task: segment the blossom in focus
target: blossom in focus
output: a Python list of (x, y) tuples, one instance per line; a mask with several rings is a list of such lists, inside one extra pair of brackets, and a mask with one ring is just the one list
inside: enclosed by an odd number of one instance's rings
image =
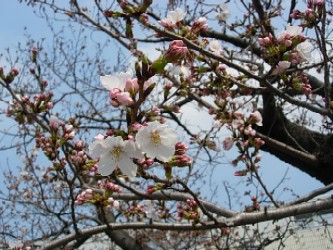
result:
[(132, 74), (129, 72), (122, 72), (119, 74), (114, 76), (110, 75), (100, 76), (100, 80), (103, 86), (110, 91), (111, 104), (116, 107), (120, 105), (128, 105), (132, 103), (134, 99), (132, 99), (129, 91), (131, 91), (135, 93), (138, 89), (139, 87), (137, 82), (137, 78), (132, 78)]
[(230, 12), (226, 4), (222, 3), (223, 4), (218, 5), (217, 9), (215, 13), (215, 17), (218, 21), (219, 23), (226, 22), (227, 20), (230, 16)]
[(111, 91), (114, 89), (118, 89), (122, 91), (124, 90), (126, 85), (126, 81), (132, 78), (132, 73), (130, 72), (122, 72), (117, 75), (113, 76), (114, 75), (108, 75), (100, 76), (100, 80), (103, 86), (107, 89)]
[(311, 56), (311, 52), (313, 48), (312, 44), (310, 42), (306, 41), (301, 43), (296, 46), (296, 49), (300, 57), (302, 57), (304, 60), (311, 61), (312, 57)]
[(110, 174), (118, 167), (122, 172), (129, 177), (135, 177), (137, 170), (137, 165), (133, 163), (132, 158), (139, 159), (139, 160), (143, 159), (143, 155), (134, 142), (129, 140), (123, 141), (122, 137), (119, 136), (115, 137), (108, 137), (104, 139), (94, 141), (89, 147), (89, 152), (91, 156), (95, 158), (99, 158), (98, 166), (98, 170), (101, 175), (106, 176)]
[(167, 125), (162, 124), (158, 122), (151, 122), (146, 126), (141, 127), (136, 135), (136, 142), (139, 148), (146, 153), (146, 156), (150, 158), (156, 158), (161, 161), (166, 162), (170, 161), (175, 153), (175, 146), (177, 142), (177, 135), (176, 131), (172, 129), (167, 127)]
[(159, 23), (163, 26), (167, 28), (172, 28), (176, 27), (176, 24), (180, 22), (185, 18), (186, 14), (182, 9), (178, 8), (177, 9), (173, 11), (169, 11), (166, 18), (159, 21)]

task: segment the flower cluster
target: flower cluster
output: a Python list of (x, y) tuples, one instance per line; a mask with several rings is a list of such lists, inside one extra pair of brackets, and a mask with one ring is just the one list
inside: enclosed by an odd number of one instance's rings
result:
[(302, 26), (311, 28), (318, 24), (321, 20), (323, 13), (325, 4), (325, 0), (308, 0), (307, 3), (307, 8), (304, 12), (298, 11), (300, 10), (295, 10), (291, 13), (291, 17), (294, 19), (298, 20), (302, 20)]
[(120, 204), (119, 205), (119, 201), (113, 199), (115, 198), (111, 197), (105, 197), (99, 194), (95, 193), (94, 192), (92, 189), (85, 189), (87, 190), (83, 190), (76, 198), (75, 201), (75, 205), (82, 205), (86, 203), (97, 203), (104, 206), (107, 210), (112, 210), (113, 208), (118, 209)]
[(45, 112), (49, 110), (53, 107), (53, 103), (51, 100), (53, 96), (53, 92), (48, 92), (50, 93), (42, 92), (44, 93), (34, 95), (32, 99), (28, 96), (21, 96), (17, 95), (15, 100), (11, 103), (10, 102), (10, 107), (7, 111), (7, 115), (10, 116), (14, 116), (16, 121), (20, 124), (22, 124), (26, 122), (30, 124), (34, 121), (34, 114), (39, 113)]
[(256, 131), (252, 126), (263, 126), (262, 117), (259, 111), (254, 111), (246, 118), (242, 113), (238, 112), (234, 112), (231, 116), (228, 122), (228, 127), (232, 132), (232, 136), (228, 136), (222, 141), (222, 145), (225, 150), (230, 150), (235, 144), (240, 154), (232, 163), (236, 166), (240, 162), (245, 163), (246, 168), (242, 170), (234, 172), (236, 176), (243, 176), (250, 172), (254, 171), (255, 169), (259, 168), (258, 163), (261, 159), (261, 155), (259, 153), (259, 149), (264, 145), (264, 141), (256, 136)]
[[(313, 49), (312, 45), (306, 38), (302, 33), (303, 28), (300, 26), (288, 26), (285, 31), (280, 33), (276, 39), (270, 33), (267, 37), (259, 38), (259, 44), (265, 48), (263, 56), (272, 66), (272, 74), (280, 75), (282, 80), (287, 86), (299, 91), (303, 91), (305, 94), (309, 94), (311, 91), (311, 87), (307, 83), (308, 81), (301, 74), (296, 72), (291, 75), (287, 71), (292, 68), (305, 61), (311, 61), (312, 59), (311, 53)], [(304, 80), (300, 84), (299, 80)]]
[(200, 217), (199, 209), (196, 201), (194, 200), (188, 199), (185, 206), (181, 203), (180, 202), (177, 206), (178, 214), (180, 220), (183, 219), (198, 221)]
[[(302, 27), (298, 26), (288, 26), (285, 31), (281, 32), (276, 39), (270, 34), (266, 37), (257, 39), (259, 40), (259, 44), (265, 48), (267, 52), (263, 56), (270, 62), (279, 66), (278, 72), (281, 72), (286, 69), (293, 65), (294, 66), (304, 61), (310, 61), (311, 59), (312, 44), (310, 42), (306, 41), (306, 37), (302, 33)], [(283, 65), (278, 65), (280, 61), (283, 61)], [(281, 60), (278, 58), (283, 58)], [(277, 58), (279, 61), (276, 61)]]
[[(138, 79), (133, 77), (131, 72), (122, 72), (117, 75), (108, 75), (100, 76), (100, 80), (103, 86), (110, 91), (109, 93), (110, 99), (110, 103), (115, 107), (122, 105), (127, 106), (133, 103), (135, 96), (139, 89)], [(144, 82), (143, 89), (145, 90), (150, 87), (154, 83), (152, 78)]]
[(252, 205), (248, 206), (245, 207), (245, 212), (249, 212), (260, 211), (260, 205), (256, 196), (253, 196), (251, 197)]
[(173, 129), (169, 128), (165, 125), (158, 122), (150, 122), (139, 128), (134, 140), (125, 140), (125, 142), (121, 136), (110, 136), (106, 138), (101, 138), (93, 142), (89, 147), (90, 155), (95, 158), (99, 158), (98, 167), (99, 173), (105, 176), (109, 175), (117, 168), (118, 168), (129, 177), (136, 177), (137, 166), (133, 161), (134, 158), (139, 163), (144, 161), (144, 153), (147, 158), (156, 159), (162, 162), (166, 162), (170, 161), (175, 153), (175, 145), (177, 141), (177, 134)]
[(65, 122), (60, 122), (56, 116), (51, 116), (49, 121), (49, 125), (50, 135), (48, 136), (41, 132), (37, 133), (35, 141), (36, 141), (36, 147), (42, 149), (47, 157), (51, 160), (55, 160), (59, 154), (59, 147), (65, 143), (65, 142), (73, 139), (75, 135), (75, 133), (74, 126), (70, 124), (65, 124)]
[(186, 14), (182, 9), (178, 8), (177, 9), (173, 11), (169, 11), (166, 18), (159, 21), (159, 24), (169, 30), (173, 30), (177, 27), (181, 27), (181, 21), (185, 18)]
[(0, 78), (7, 84), (9, 84), (14, 81), (15, 77), (19, 75), (19, 69), (16, 67), (12, 68), (8, 74), (6, 75), (5, 76), (4, 70), (1, 66), (0, 69)]
[(215, 17), (220, 24), (221, 24), (225, 23), (230, 16), (231, 13), (230, 12), (226, 4), (222, 3), (223, 4), (219, 4), (216, 9), (215, 16)]

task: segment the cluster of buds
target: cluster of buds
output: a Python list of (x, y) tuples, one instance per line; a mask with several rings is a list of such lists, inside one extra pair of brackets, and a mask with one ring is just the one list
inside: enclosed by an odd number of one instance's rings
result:
[(65, 123), (64, 122), (60, 122), (56, 116), (51, 116), (49, 123), (50, 136), (45, 136), (45, 134), (41, 133), (37, 133), (35, 141), (36, 141), (36, 147), (42, 149), (47, 157), (51, 160), (55, 160), (59, 153), (58, 148), (65, 142), (73, 139), (75, 135), (75, 133), (73, 125), (65, 125)]
[(108, 192), (115, 193), (119, 193), (121, 192), (121, 188), (117, 185), (113, 183), (108, 180), (105, 180), (104, 183), (101, 181), (98, 182), (98, 184), (99, 188), (103, 188), (104, 189)]
[(71, 152), (71, 156), (70, 158), (72, 163), (74, 163), (80, 170), (89, 171), (88, 174), (90, 175), (94, 175), (97, 173), (98, 169), (96, 161), (94, 160), (89, 159), (86, 153), (83, 149), (83, 142), (80, 140), (79, 140), (74, 143), (75, 148), (76, 149)]
[(189, 199), (186, 201), (186, 205), (184, 207), (184, 204), (180, 203), (177, 205), (178, 215), (180, 220), (183, 219), (198, 221), (200, 217), (200, 215), (197, 203), (195, 200)]
[(312, 88), (306, 75), (299, 72), (294, 72), (293, 74), (292, 72), (290, 79), (284, 81), (288, 86), (288, 84), (295, 90), (303, 93), (306, 95), (310, 95), (312, 92)]
[(77, 205), (81, 205), (89, 201), (93, 200), (94, 196), (93, 191), (92, 189), (87, 189), (83, 191), (76, 197), (75, 204)]
[(108, 210), (112, 210), (112, 208), (116, 208), (117, 210), (119, 207), (119, 201), (116, 200), (115, 201), (113, 197), (106, 197), (96, 193), (91, 189), (85, 189), (87, 190), (83, 190), (76, 198), (75, 203), (77, 205), (81, 205), (87, 203), (94, 203), (99, 204), (106, 208)]
[(135, 201), (134, 200), (127, 210), (127, 213), (126, 211), (125, 216), (130, 217), (134, 217), (134, 215), (137, 219), (139, 221), (146, 217), (147, 216), (147, 212), (144, 205), (143, 204), (139, 204)]
[[(140, 87), (137, 78), (133, 78), (131, 72), (123, 72), (115, 76), (107, 75), (100, 77), (102, 84), (105, 88), (109, 90), (110, 102), (112, 106), (117, 107), (121, 105), (127, 106), (133, 104), (135, 97), (138, 92)], [(154, 86), (154, 78), (150, 78), (143, 83), (143, 91), (147, 91), (151, 90)]]
[(0, 78), (7, 84), (9, 84), (14, 81), (15, 77), (19, 75), (19, 69), (16, 67), (12, 68), (8, 74), (6, 75), (5, 76), (4, 71), (2, 67), (0, 67)]
[(188, 147), (182, 142), (177, 142), (175, 146), (175, 153), (171, 161), (166, 164), (169, 166), (176, 166), (180, 167), (191, 166), (192, 161), (191, 160), (191, 159), (186, 153), (188, 149)]
[(148, 194), (152, 194), (157, 191), (165, 189), (167, 186), (168, 185), (158, 183), (153, 185), (148, 185), (146, 193), (147, 192)]
[(41, 148), (44, 152), (45, 155), (52, 161), (56, 159), (59, 154), (60, 141), (56, 138), (48, 137), (46, 136), (42, 133), (37, 133), (35, 141), (36, 141), (36, 146), (37, 148)]
[(153, 166), (154, 160), (155, 159), (150, 158), (146, 158), (142, 160), (138, 160), (137, 163), (141, 165), (143, 168), (148, 169), (152, 164)]
[(235, 172), (235, 176), (245, 176), (247, 173), (252, 172), (259, 168), (258, 163), (261, 159), (261, 155), (259, 153), (259, 149), (264, 145), (264, 141), (260, 138), (256, 137), (256, 131), (252, 126), (262, 126), (262, 117), (259, 111), (253, 111), (247, 118), (242, 114), (238, 112), (234, 112), (232, 121), (229, 121), (229, 127), (232, 131), (232, 136), (229, 136), (222, 141), (222, 143), (224, 150), (230, 150), (235, 143), (240, 153), (232, 163), (235, 167), (240, 162), (244, 163), (247, 167), (245, 169)]
[(106, 209), (108, 210), (112, 210), (114, 208), (119, 209), (119, 201), (115, 200), (111, 197), (110, 196), (107, 200)]
[(252, 196), (251, 198), (252, 204), (251, 206), (246, 206), (245, 208), (245, 212), (250, 212), (259, 211), (260, 209), (260, 205), (256, 196)]
[(261, 46), (265, 48), (265, 50), (262, 56), (269, 63), (273, 66), (273, 74), (284, 74), (287, 69), (293, 66), (296, 66), (300, 63), (311, 60), (311, 53), (313, 46), (309, 41), (306, 41), (306, 37), (301, 33), (303, 28), (299, 26), (288, 26), (286, 30), (280, 33), (277, 38), (274, 37), (270, 34), (266, 37), (258, 39)]
[(304, 12), (298, 11), (300, 10), (295, 10), (291, 13), (291, 17), (294, 19), (298, 20), (302, 20), (302, 26), (311, 28), (318, 24), (321, 20), (323, 13), (325, 5), (325, 0), (308, 0), (307, 3), (307, 8)]
[(43, 92), (43, 93), (34, 96), (32, 101), (28, 96), (16, 96), (16, 99), (10, 104), (10, 108), (7, 111), (7, 115), (10, 116), (15, 116), (15, 120), (20, 124), (27, 123), (31, 124), (34, 120), (34, 114), (45, 112), (49, 110), (53, 107), (53, 103), (50, 99), (54, 96), (52, 92), (47, 93)]

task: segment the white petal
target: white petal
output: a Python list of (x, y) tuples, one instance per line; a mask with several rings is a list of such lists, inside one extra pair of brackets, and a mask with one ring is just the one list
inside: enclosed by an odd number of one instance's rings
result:
[(98, 171), (101, 175), (106, 176), (110, 175), (114, 170), (115, 169), (117, 164), (113, 161), (112, 157), (109, 156), (109, 153), (108, 153), (101, 155), (98, 165)]
[(136, 142), (140, 149), (143, 149), (143, 144), (145, 144), (150, 137), (151, 129), (151, 127), (149, 126), (142, 126), (138, 131), (135, 138), (136, 138)]
[(89, 145), (89, 153), (91, 157), (96, 158), (105, 153), (109, 150), (108, 149), (104, 147), (103, 140), (96, 140), (98, 141), (94, 141), (93, 143)]
[(160, 160), (164, 162), (167, 162), (171, 160), (173, 155), (174, 155), (175, 151), (175, 147), (166, 146), (161, 144), (158, 148), (156, 157), (159, 161)]
[(118, 80), (118, 88), (123, 91), (125, 88), (126, 82), (127, 80), (132, 78), (132, 73), (130, 72), (122, 72), (117, 76)]
[(170, 128), (162, 128), (157, 130), (161, 138), (162, 144), (166, 145), (167, 146), (172, 146), (174, 147), (177, 142), (178, 135), (177, 132)]
[(122, 147), (124, 146), (124, 142), (121, 136), (115, 136), (117, 137), (110, 136), (108, 137), (104, 140), (104, 147), (108, 148), (109, 150), (115, 147)]
[(132, 158), (139, 159), (143, 159), (143, 153), (138, 148), (134, 141), (125, 141), (124, 150), (126, 152), (127, 156)]
[(133, 161), (129, 158), (125, 158), (121, 160), (119, 164), (120, 169), (122, 172), (124, 174), (131, 178), (134, 178), (136, 176), (137, 170), (137, 165), (133, 163)]
[(115, 88), (119, 88), (119, 79), (117, 77), (109, 75), (104, 75), (106, 76), (100, 76), (100, 80), (102, 84), (105, 88), (109, 90), (113, 90)]

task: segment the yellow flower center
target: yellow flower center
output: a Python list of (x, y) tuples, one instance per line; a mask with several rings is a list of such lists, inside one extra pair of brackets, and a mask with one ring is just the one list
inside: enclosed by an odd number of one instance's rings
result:
[(112, 156), (112, 158), (118, 161), (121, 157), (122, 152), (121, 147), (114, 147), (110, 152)]
[(161, 139), (160, 135), (156, 132), (152, 132), (151, 135), (151, 140), (154, 145), (157, 146), (160, 144), (161, 144)]

